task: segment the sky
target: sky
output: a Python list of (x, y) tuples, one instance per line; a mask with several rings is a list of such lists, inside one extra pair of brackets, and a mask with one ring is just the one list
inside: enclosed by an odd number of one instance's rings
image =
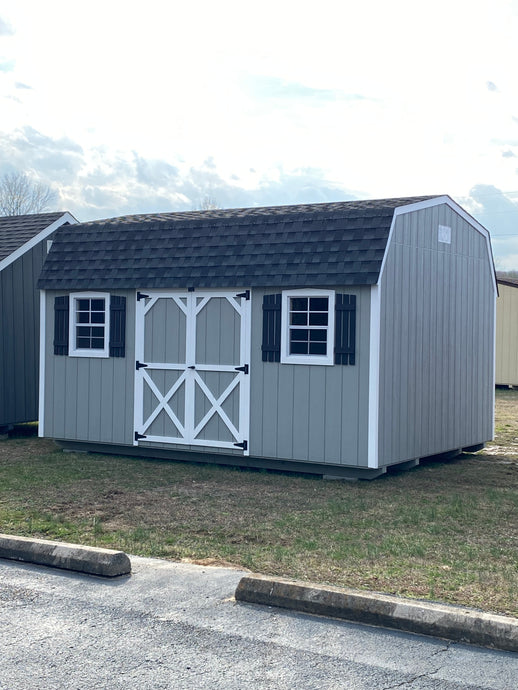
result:
[(321, 202), (447, 193), (490, 231), (497, 270), (518, 270), (518, 0), (438, 0), (427, 4), (410, 0), (333, 0), (307, 1), (187, 0), (102, 0), (5, 0), (0, 6), (0, 174), (22, 172), (57, 191), (57, 209), (70, 211), (80, 221), (137, 213), (194, 210), (210, 199), (222, 208)]

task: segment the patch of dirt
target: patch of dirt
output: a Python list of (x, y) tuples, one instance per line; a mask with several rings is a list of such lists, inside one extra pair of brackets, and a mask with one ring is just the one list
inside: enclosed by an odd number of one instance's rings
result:
[(518, 445), (500, 446), (502, 445), (490, 445), (485, 448), (481, 453), (481, 455), (492, 456), (496, 457), (500, 456), (505, 457), (512, 458), (512, 461), (508, 460), (508, 462), (513, 462), (518, 465)]
[(184, 563), (199, 565), (203, 566), (222, 567), (234, 569), (239, 570), (249, 570), (230, 562), (220, 558), (205, 558), (199, 559), (185, 558), (181, 558), (180, 561)]
[(43, 439), (36, 437), (29, 437), (25, 438), (0, 440), (0, 463), (9, 462), (23, 462), (27, 460), (33, 460), (35, 456), (42, 455), (47, 455), (56, 452), (58, 448), (54, 441), (47, 439)]

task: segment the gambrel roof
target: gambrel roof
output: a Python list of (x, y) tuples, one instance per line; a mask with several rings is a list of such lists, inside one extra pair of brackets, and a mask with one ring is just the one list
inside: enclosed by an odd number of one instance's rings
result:
[(0, 216), (0, 270), (12, 258), (23, 252), (24, 248), (29, 248), (34, 241), (40, 241), (64, 223), (77, 223), (76, 219), (67, 212), (54, 212), (50, 213), (31, 214), (14, 216)]
[(39, 287), (46, 289), (69, 289), (196, 288), (252, 287), (269, 286), (290, 287), (374, 284), (378, 278), (395, 210), (400, 207), (442, 197), (422, 196), (418, 197), (269, 207), (168, 213), (127, 216), (76, 225), (73, 229), (64, 227), (58, 232), (40, 278)]

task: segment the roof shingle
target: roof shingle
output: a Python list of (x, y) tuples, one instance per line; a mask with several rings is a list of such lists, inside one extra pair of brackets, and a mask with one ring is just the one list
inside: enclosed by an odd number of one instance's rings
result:
[(0, 261), (6, 258), (46, 228), (63, 216), (63, 212), (35, 214), (13, 216), (0, 216)]
[(49, 289), (109, 289), (160, 288), (291, 287), (372, 284), (377, 281), (394, 212), (397, 207), (435, 198), (435, 196), (256, 208), (200, 211), (127, 216), (60, 228), (44, 266), (38, 287)]

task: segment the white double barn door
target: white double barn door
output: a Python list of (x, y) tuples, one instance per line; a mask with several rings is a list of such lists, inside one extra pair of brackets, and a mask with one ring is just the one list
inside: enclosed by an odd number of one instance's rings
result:
[(248, 455), (250, 388), (248, 371), (250, 358), (250, 305), (249, 292), (235, 290), (203, 292), (146, 291), (145, 295), (137, 293), (136, 312), (135, 444), (139, 441), (238, 449)]

